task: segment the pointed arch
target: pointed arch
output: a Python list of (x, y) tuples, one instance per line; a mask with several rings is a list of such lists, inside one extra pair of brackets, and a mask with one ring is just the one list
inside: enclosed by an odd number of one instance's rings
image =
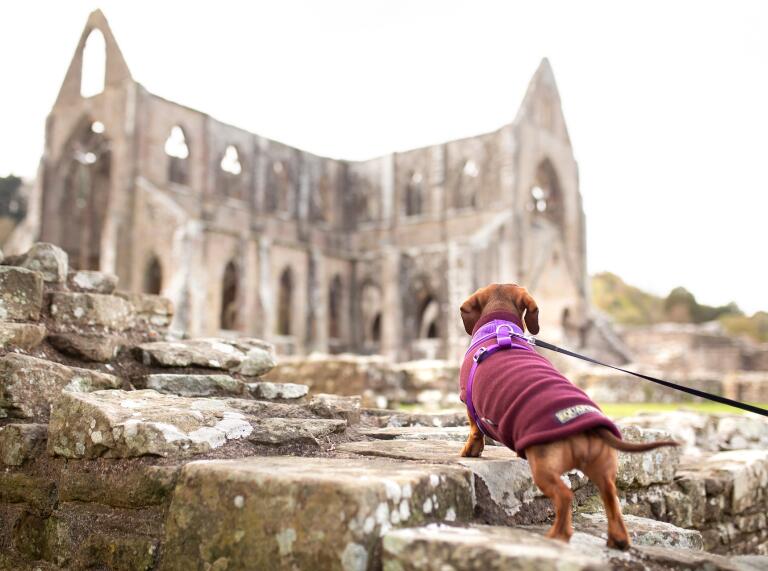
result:
[(534, 181), (528, 199), (527, 209), (535, 215), (545, 218), (560, 226), (563, 222), (564, 210), (563, 197), (557, 173), (551, 161), (547, 157), (538, 164)]
[(290, 267), (286, 267), (282, 272), (280, 278), (278, 300), (277, 329), (277, 334), (287, 336), (292, 334), (292, 310), (294, 291), (294, 281), (293, 272)]
[(189, 157), (190, 153), (186, 134), (183, 128), (179, 125), (173, 125), (164, 144), (164, 150), (168, 158), (168, 180), (171, 182), (185, 185), (189, 183)]
[(162, 265), (158, 257), (154, 252), (148, 259), (145, 267), (143, 283), (143, 293), (158, 295), (161, 293), (162, 289), (163, 274)]
[(240, 273), (238, 265), (234, 260), (230, 260), (226, 266), (222, 278), (220, 328), (224, 330), (237, 330), (239, 323), (239, 295)]
[(418, 334), (418, 338), (425, 339), (435, 339), (440, 337), (439, 332), (439, 323), (440, 311), (439, 304), (433, 296), (429, 295), (422, 303), (419, 313)]
[(414, 216), (422, 214), (424, 198), (423, 187), (423, 175), (417, 171), (411, 171), (405, 190), (405, 212), (406, 216)]
[(103, 92), (105, 86), (106, 72), (106, 43), (103, 33), (98, 29), (94, 28), (89, 33), (86, 39), (82, 52), (82, 57), (80, 91), (81, 96), (86, 98), (94, 96)]

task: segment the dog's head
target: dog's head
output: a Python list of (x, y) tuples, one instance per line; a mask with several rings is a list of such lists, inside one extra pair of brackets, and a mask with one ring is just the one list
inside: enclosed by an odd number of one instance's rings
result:
[(479, 289), (464, 301), (460, 308), (461, 315), (466, 332), (471, 335), (476, 323), (486, 312), (502, 310), (509, 311), (517, 314), (531, 333), (536, 335), (539, 331), (538, 314), (538, 307), (535, 301), (526, 289), (516, 284), (492, 284)]

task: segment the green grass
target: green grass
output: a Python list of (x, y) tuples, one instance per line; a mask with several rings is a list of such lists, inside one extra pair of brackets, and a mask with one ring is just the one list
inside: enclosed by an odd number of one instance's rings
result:
[[(713, 402), (691, 402), (687, 403), (626, 403), (604, 404), (599, 405), (601, 408), (609, 417), (616, 418), (635, 415), (641, 412), (668, 412), (680, 410), (685, 410), (704, 413), (730, 413), (745, 414), (745, 411), (726, 405)], [(768, 408), (768, 405), (759, 403), (749, 403), (764, 408)]]

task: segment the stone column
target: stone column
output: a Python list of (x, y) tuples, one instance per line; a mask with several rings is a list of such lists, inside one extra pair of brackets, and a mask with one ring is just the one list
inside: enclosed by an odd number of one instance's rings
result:
[(395, 247), (389, 246), (382, 249), (382, 321), (381, 354), (394, 360), (401, 358), (402, 323), (401, 309), (403, 293), (400, 289), (399, 273), (400, 269), (400, 253)]

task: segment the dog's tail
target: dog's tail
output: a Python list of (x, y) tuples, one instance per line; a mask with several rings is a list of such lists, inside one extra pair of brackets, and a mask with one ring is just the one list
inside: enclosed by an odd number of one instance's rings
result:
[(638, 452), (643, 452), (666, 446), (680, 446), (679, 442), (672, 440), (659, 440), (645, 443), (627, 442), (616, 437), (611, 431), (606, 428), (599, 428), (594, 431), (603, 441), (611, 447), (620, 451), (637, 453)]

